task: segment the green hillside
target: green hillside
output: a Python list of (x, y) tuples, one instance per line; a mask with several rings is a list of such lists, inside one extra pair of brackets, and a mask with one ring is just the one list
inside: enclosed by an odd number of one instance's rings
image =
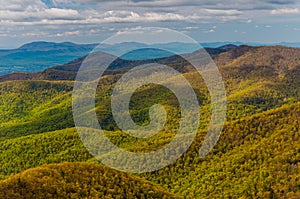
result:
[[(299, 194), (300, 189), (298, 164), (300, 156), (299, 131), (299, 122), (297, 117), (300, 113), (300, 102), (290, 105), (235, 121), (227, 123), (221, 138), (217, 145), (210, 155), (203, 160), (198, 158), (198, 151), (204, 132), (200, 131), (196, 140), (188, 152), (174, 164), (162, 170), (141, 176), (146, 179), (159, 184), (174, 193), (191, 198), (217, 198), (222, 196), (249, 197), (265, 197), (272, 194), (278, 198)], [(74, 128), (60, 131), (0, 141), (1, 155), (1, 175), (5, 177), (33, 167), (45, 164), (63, 162), (94, 161), (82, 144)], [(142, 142), (136, 142), (128, 140), (121, 147), (134, 151), (145, 147)], [(107, 133), (116, 142), (124, 141), (123, 136)], [(156, 145), (163, 145), (169, 138), (161, 138), (156, 141)]]
[(73, 83), (60, 81), (55, 82), (43, 81), (14, 81), (12, 82), (4, 82), (0, 84), (0, 136), (1, 138), (14, 137), (31, 134), (40, 133), (61, 129), (73, 126), (73, 122), (71, 108), (71, 94)]
[(74, 128), (53, 132), (34, 135), (26, 136), (18, 138), (12, 139), (8, 139), (0, 142), (0, 146), (1, 152), (0, 153), (1, 164), (0, 175), (2, 179), (6, 178), (21, 171), (38, 166), (45, 164), (53, 163), (68, 162), (75, 162), (86, 161), (92, 158), (91, 156), (84, 147), (76, 132)]
[(107, 168), (97, 164), (77, 163), (64, 163), (56, 165), (54, 164), (43, 166), (25, 171), (4, 181), (0, 181), (0, 197), (9, 199), (14, 198), (66, 198), (72, 198), (76, 199), (81, 198), (118, 198), (122, 199), (133, 198), (148, 198), (152, 199), (157, 198), (180, 198), (175, 195), (152, 183), (136, 177)]
[(144, 175), (148, 179), (157, 182), (175, 192), (192, 198), (196, 196), (200, 198), (230, 198), (230, 196), (234, 198), (298, 198), (300, 193), (299, 169), (298, 165), (300, 160), (300, 146), (299, 142), (300, 130), (299, 116), (300, 114), (300, 102), (263, 113), (244, 118), (227, 124), (218, 143), (212, 152), (204, 160), (197, 158), (198, 151), (201, 140), (201, 134), (195, 142), (192, 148), (185, 154), (183, 158), (170, 167), (162, 170), (150, 175)]
[[(198, 74), (190, 70), (190, 66), (174, 57), (164, 60), (171, 61), (170, 65), (184, 73), (195, 91), (199, 102), (201, 113), (200, 125), (196, 139), (189, 150), (173, 164), (159, 171), (139, 175), (139, 177), (157, 184), (170, 192), (186, 198), (300, 198), (300, 177), (299, 173), (300, 151), (299, 137), (300, 97), (300, 49), (283, 47), (257, 47), (241, 46), (213, 56), (222, 74), (226, 88), (228, 105), (227, 120), (219, 142), (205, 159), (198, 158), (198, 151), (205, 135), (210, 118), (210, 98), (204, 81)], [(143, 186), (138, 183), (140, 179), (117, 172), (118, 179), (111, 176), (104, 178), (98, 171), (116, 172), (97, 164), (80, 164), (75, 162), (96, 162), (83, 145), (75, 129), (72, 114), (72, 99), (73, 79), (78, 66), (78, 60), (63, 66), (55, 67), (38, 74), (32, 74), (36, 80), (20, 80), (6, 81), (0, 78), (0, 178), (4, 180), (0, 182), (0, 193), (19, 194), (30, 194), (25, 189), (31, 190), (38, 186), (36, 194), (40, 197), (42, 191), (61, 198), (82, 196), (88, 199), (89, 194), (115, 194), (122, 198), (133, 192), (138, 199), (143, 195), (148, 198), (170, 197), (169, 193), (154, 185), (150, 195), (145, 195), (151, 192), (142, 192)], [(96, 111), (99, 122), (110, 140), (118, 146), (129, 151), (148, 152), (162, 147), (170, 142), (179, 128), (180, 114), (179, 104), (174, 94), (165, 88), (154, 84), (142, 87), (135, 92), (130, 103), (130, 113), (136, 124), (145, 125), (150, 123), (149, 108), (158, 102), (164, 106), (168, 114), (167, 121), (162, 131), (148, 139), (138, 139), (121, 132), (113, 119), (110, 108), (110, 97), (115, 84), (119, 79), (124, 71), (117, 67), (123, 64), (133, 64), (118, 60), (110, 72), (99, 81), (96, 97)], [(71, 179), (70, 174), (61, 174), (73, 171), (76, 164), (84, 172), (92, 169), (91, 173), (100, 176), (100, 181), (86, 181), (88, 174)], [(130, 186), (124, 186), (117, 183), (117, 187), (106, 190), (99, 189), (105, 181), (115, 180), (127, 182), (128, 178), (133, 179)], [(79, 186), (78, 192), (74, 191), (74, 195), (54, 195), (70, 192)], [(49, 176), (41, 179), (40, 184), (32, 184), (38, 176)], [(84, 184), (93, 183), (92, 189), (87, 191)], [(74, 162), (55, 165), (38, 167), (45, 164), (62, 163), (64, 162)], [(58, 175), (60, 180), (55, 181), (52, 176)], [(24, 178), (29, 175), (33, 177), (32, 181)], [(46, 179), (53, 180), (53, 183), (45, 183)], [(77, 179), (82, 179), (84, 183), (78, 183)], [(16, 195), (7, 195), (12, 197), (21, 198)], [(54, 188), (59, 184), (60, 189)], [(91, 130), (86, 128), (87, 133)]]

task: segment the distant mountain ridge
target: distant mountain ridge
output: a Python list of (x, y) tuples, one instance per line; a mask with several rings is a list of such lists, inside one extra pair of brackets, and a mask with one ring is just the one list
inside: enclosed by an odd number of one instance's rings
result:
[(23, 45), (16, 50), (38, 51), (42, 51), (61, 50), (66, 50), (72, 48), (76, 49), (83, 48), (91, 49), (95, 47), (98, 44), (77, 44), (70, 42), (57, 43), (53, 42), (31, 42), (33, 43), (28, 43)]
[[(114, 63), (112, 63), (111, 69), (107, 71), (108, 74), (112, 74), (121, 73), (129, 66), (146, 64), (155, 62), (156, 63), (172, 63), (176, 65), (176, 62), (183, 61), (181, 57), (177, 55), (171, 54), (166, 54), (169, 52), (161, 51), (156, 51), (146, 57), (151, 58), (143, 60), (143, 53), (151, 51), (150, 47), (149, 49), (141, 49), (125, 55), (125, 56), (119, 58), (109, 53), (99, 52), (103, 58), (108, 57), (111, 59), (115, 59)], [(86, 58), (84, 56), (77, 59), (71, 61), (66, 64), (60, 64), (46, 69), (40, 72), (28, 73), (22, 73), (20, 72), (8, 74), (0, 76), (0, 82), (14, 80), (30, 80), (35, 79), (58, 80), (74, 80), (76, 76), (76, 73), (81, 65), (82, 61)], [(205, 48), (206, 52), (212, 56), (229, 51), (237, 47), (238, 46), (232, 45), (226, 45), (219, 48)], [(189, 54), (192, 55), (197, 54), (199, 50)], [(179, 70), (187, 71), (187, 68), (184, 67)], [(156, 52), (159, 58), (152, 57), (152, 55), (156, 55)], [(134, 57), (138, 57), (141, 59), (134, 59)]]
[[(300, 63), (298, 59), (300, 56), (300, 49), (296, 48), (280, 46), (264, 46), (256, 47), (244, 45), (239, 46), (231, 45), (232, 44), (214, 48), (204, 48), (210, 54), (218, 66), (227, 73), (228, 72), (236, 70), (240, 70), (239, 74), (244, 74), (246, 79), (250, 74), (246, 71), (255, 66), (257, 71), (268, 68), (272, 74), (275, 72), (281, 76), (288, 72), (291, 69), (297, 68)], [(48, 68), (43, 71), (35, 73), (14, 73), (0, 76), (0, 82), (15, 80), (74, 80), (76, 76), (76, 73), (85, 57), (81, 57), (66, 64), (63, 64)], [(167, 63), (172, 65), (181, 72), (187, 72), (191, 69), (188, 64), (178, 65), (178, 62), (184, 63), (180, 56), (172, 56), (163, 58), (144, 60), (128, 60), (115, 57), (116, 60), (106, 72), (106, 74), (113, 74), (124, 73), (129, 67), (151, 63), (153, 62), (162, 64)], [(108, 57), (114, 57), (112, 54), (102, 53), (103, 58)], [(197, 57), (198, 50), (188, 55)], [(285, 70), (282, 65), (274, 64), (279, 62), (283, 65), (288, 66)], [(268, 74), (260, 73), (255, 76), (262, 76)], [(201, 50), (199, 50), (200, 54)]]
[[(134, 42), (128, 42), (112, 44), (78, 44), (67, 42), (60, 43), (39, 41), (25, 44), (18, 48), (6, 50), (0, 50), (0, 75), (4, 75), (19, 72), (40, 72), (52, 66), (64, 64), (87, 55), (92, 51), (99, 51), (119, 56), (121, 56), (133, 50), (142, 50), (139, 56), (134, 56), (128, 55), (127, 58), (140, 60), (170, 56), (174, 54), (190, 53), (199, 49), (198, 44), (180, 43), (154, 44), (152, 45)], [(161, 49), (166, 52), (161, 51), (159, 52), (151, 50), (154, 49)]]
[[(60, 43), (39, 41), (25, 44), (18, 48), (7, 50), (0, 50), (0, 76), (13, 73), (24, 72), (40, 72), (52, 66), (64, 64), (85, 56), (95, 50), (103, 52), (127, 59), (132, 60), (141, 60), (168, 57), (177, 54), (182, 54), (191, 53), (198, 50), (201, 46), (214, 54), (224, 50), (226, 51), (225, 47), (229, 47), (231, 48), (235, 46), (245, 45), (258, 46), (267, 46), (271, 44), (258, 43), (228, 42), (216, 42), (195, 44), (178, 42), (155, 44), (148, 44), (133, 42), (128, 42), (112, 44), (77, 44), (70, 42), (66, 42)], [(284, 42), (273, 45), (282, 45), (294, 47), (300, 47), (300, 43), (289, 43)], [(133, 53), (130, 51), (134, 51), (138, 50)]]
[(8, 50), (0, 50), (0, 75), (8, 74), (16, 72), (36, 72), (41, 71), (52, 66), (67, 63), (73, 60), (84, 56), (97, 46), (97, 44), (76, 44), (69, 42), (60, 43), (48, 42), (35, 42), (26, 44), (16, 49)]

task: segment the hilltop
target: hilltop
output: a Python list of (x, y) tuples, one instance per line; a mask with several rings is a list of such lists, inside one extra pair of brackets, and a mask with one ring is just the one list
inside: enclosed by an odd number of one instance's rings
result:
[(60, 164), (46, 165), (25, 171), (4, 181), (0, 181), (0, 197), (9, 199), (14, 198), (86, 198), (147, 198), (151, 199), (158, 198), (180, 198), (173, 194), (172, 194), (155, 184), (134, 176), (116, 171), (98, 164), (89, 163), (64, 163)]

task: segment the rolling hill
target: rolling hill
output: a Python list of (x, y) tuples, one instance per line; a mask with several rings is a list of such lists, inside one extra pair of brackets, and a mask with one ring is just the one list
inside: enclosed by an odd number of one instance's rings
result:
[[(146, 180), (154, 182), (151, 194), (162, 194), (171, 198), (170, 192), (185, 198), (300, 198), (299, 156), (300, 152), (299, 138), (300, 94), (299, 86), (300, 72), (300, 49), (280, 46), (256, 47), (242, 46), (227, 46), (217, 49), (211, 49), (210, 53), (220, 70), (226, 87), (228, 103), (227, 120), (219, 142), (211, 153), (203, 159), (198, 158), (198, 150), (203, 140), (210, 117), (210, 98), (205, 84), (186, 62), (175, 56), (166, 58), (140, 61), (117, 59), (111, 66), (105, 76), (100, 79), (96, 99), (96, 110), (98, 119), (110, 140), (120, 147), (130, 151), (149, 151), (159, 148), (172, 140), (176, 131), (180, 117), (178, 102), (173, 94), (165, 88), (155, 85), (149, 85), (137, 90), (131, 99), (130, 107), (133, 120), (138, 124), (145, 125), (149, 123), (148, 109), (154, 104), (159, 103), (163, 104), (170, 115), (163, 130), (157, 135), (148, 139), (140, 139), (134, 138), (120, 131), (113, 120), (110, 108), (110, 96), (115, 84), (124, 72), (136, 65), (153, 61), (167, 64), (184, 74), (197, 94), (201, 112), (201, 119), (197, 137), (189, 150), (173, 164), (159, 171), (143, 174), (136, 178), (117, 172), (118, 182), (127, 182), (129, 177), (133, 183), (141, 184), (139, 180), (148, 185)], [(94, 187), (92, 192), (86, 191), (84, 185), (72, 181), (69, 174), (65, 174), (66, 178), (61, 174), (71, 170), (77, 174), (74, 168), (76, 164), (85, 175), (76, 177), (84, 181), (90, 168), (93, 174), (102, 176), (99, 181), (93, 181), (95, 187), (99, 187), (101, 183), (117, 179), (112, 176), (105, 178), (97, 172), (101, 170), (110, 170), (102, 165), (79, 163), (65, 163), (60, 165), (40, 166), (46, 164), (69, 162), (95, 162), (94, 158), (85, 149), (77, 134), (72, 117), (71, 98), (74, 79), (82, 58), (66, 64), (53, 67), (39, 73), (13, 74), (0, 77), (0, 160), (0, 177), (7, 180), (0, 181), (0, 191), (9, 194), (28, 194), (23, 185), (27, 184), (30, 191), (36, 180), (26, 180), (25, 176), (34, 176), (33, 179), (43, 176), (38, 184), (37, 195), (43, 190), (50, 194), (66, 193), (75, 186), (79, 186), (79, 192), (74, 192), (74, 196), (90, 194), (102, 194), (107, 193)], [(130, 187), (129, 191), (140, 195), (142, 185), (128, 187), (123, 185), (112, 188), (111, 193), (116, 195)], [(45, 184), (45, 178), (56, 182)], [(162, 195), (143, 195), (149, 198)], [(197, 51), (189, 55), (196, 57), (197, 53), (202, 53)], [(52, 173), (58, 177), (57, 181), (51, 177)], [(56, 183), (60, 185), (61, 189), (56, 189)]]
[(23, 172), (4, 181), (0, 181), (0, 197), (9, 199), (14, 198), (85, 198), (137, 198), (148, 198), (152, 199), (157, 198), (180, 198), (173, 194), (154, 184), (155, 183), (148, 182), (140, 178), (116, 171), (102, 166), (98, 164), (86, 163), (63, 163), (56, 165), (46, 165)]
[[(279, 108), (230, 122), (226, 124), (223, 134), (214, 150), (204, 159), (198, 158), (198, 150), (203, 138), (205, 131), (199, 131), (198, 135), (189, 151), (172, 165), (159, 171), (139, 176), (159, 184), (174, 193), (189, 198), (207, 198), (230, 197), (238, 198), (244, 196), (251, 197), (270, 197), (281, 198), (289, 196), (296, 198), (299, 194), (299, 158), (299, 124), (298, 117), (300, 113), (300, 103), (285, 105)], [(5, 178), (24, 170), (46, 164), (65, 162), (95, 161), (83, 146), (74, 128), (65, 130), (5, 140), (0, 142), (1, 154), (1, 176)], [(131, 150), (148, 147), (142, 143), (124, 139), (123, 135), (117, 132), (107, 132), (109, 137), (115, 142), (123, 143), (121, 147)], [(172, 137), (159, 137), (154, 143), (159, 146), (164, 144)]]

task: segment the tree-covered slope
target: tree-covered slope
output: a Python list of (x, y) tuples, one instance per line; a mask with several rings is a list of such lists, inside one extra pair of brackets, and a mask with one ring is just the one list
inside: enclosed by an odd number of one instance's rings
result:
[(152, 183), (137, 177), (124, 173), (119, 172), (109, 168), (97, 164), (89, 163), (64, 163), (58, 164), (46, 165), (25, 171), (4, 181), (0, 181), (0, 197), (4, 199), (21, 198), (72, 198), (76, 199), (83, 198), (118, 198), (122, 199), (133, 198), (139, 199), (146, 198), (152, 199), (157, 198), (167, 199), (168, 198), (180, 198), (175, 195)]
[[(228, 105), (227, 116), (227, 122), (218, 143), (210, 154), (204, 159), (198, 159), (198, 151), (206, 131), (207, 125), (210, 119), (210, 98), (204, 81), (197, 73), (188, 70), (189, 66), (173, 57), (165, 60), (170, 61), (172, 67), (180, 70), (189, 81), (197, 95), (200, 106), (201, 116), (200, 126), (197, 137), (192, 146), (178, 161), (168, 167), (156, 172), (140, 175), (141, 177), (158, 184), (171, 192), (189, 198), (300, 198), (300, 180), (299, 171), (300, 153), (299, 136), (300, 98), (300, 50), (295, 48), (277, 47), (257, 47), (241, 46), (213, 56), (221, 71), (226, 88)], [(72, 92), (74, 75), (79, 65), (80, 59), (75, 62), (49, 69), (46, 77), (39, 73), (38, 80), (6, 81), (0, 83), (0, 178), (5, 179), (24, 170), (46, 164), (66, 162), (95, 162), (93, 158), (87, 151), (77, 135), (72, 116)], [(110, 108), (110, 97), (115, 84), (119, 79), (124, 71), (118, 68), (123, 62), (113, 64), (117, 71), (112, 70), (99, 81), (96, 97), (96, 112), (101, 125), (112, 142), (120, 147), (130, 151), (151, 151), (168, 144), (173, 138), (178, 128), (180, 117), (178, 102), (174, 94), (167, 89), (157, 85), (149, 85), (138, 89), (131, 98), (130, 107), (130, 112), (133, 119), (137, 124), (144, 125), (149, 123), (149, 108), (156, 103), (164, 105), (168, 114), (167, 122), (162, 131), (152, 138), (146, 139), (140, 139), (129, 136), (119, 130), (113, 119)]]
[(8, 139), (0, 141), (0, 150), (1, 148), (0, 157), (1, 164), (0, 173), (1, 179), (3, 179), (22, 171), (45, 164), (67, 162), (84, 162), (92, 159), (92, 157), (83, 145), (77, 133), (76, 132), (75, 128), (71, 128), (58, 131), (21, 137), (20, 138)]
[(13, 81), (11, 82), (4, 82), (0, 84), (0, 134), (1, 138), (16, 137), (30, 134), (46, 132), (69, 127), (74, 126), (72, 117), (71, 106), (71, 94), (73, 83), (64, 81)]
[[(264, 198), (271, 195), (275, 198), (285, 198), (289, 196), (298, 197), (300, 188), (299, 173), (298, 167), (300, 150), (299, 139), (299, 127), (300, 103), (285, 105), (283, 107), (230, 122), (225, 125), (224, 131), (218, 143), (210, 155), (203, 159), (198, 158), (198, 150), (206, 131), (199, 131), (197, 138), (190, 149), (176, 162), (168, 167), (156, 172), (141, 175), (141, 177), (159, 184), (174, 193), (190, 198), (215, 198), (232, 196), (234, 198), (246, 197), (255, 198), (259, 197)], [(59, 131), (5, 140), (0, 142), (1, 176), (5, 178), (24, 170), (45, 164), (65, 162), (95, 161), (82, 144), (74, 128)], [(149, 150), (144, 142), (128, 139), (117, 132), (106, 132), (112, 141), (119, 144), (123, 149), (134, 151), (144, 149)], [(161, 137), (151, 140), (152, 147), (164, 145), (173, 138), (169, 136)]]
[[(7, 81), (0, 83), (0, 113), (1, 117), (0, 132), (1, 137), (16, 137), (22, 135), (52, 131), (74, 126), (72, 116), (71, 103), (72, 105), (71, 93), (73, 85), (73, 81), (59, 81), (32, 80), (28, 81)], [(298, 66), (291, 67), (282, 73), (264, 72), (264, 67), (260, 66), (252, 66), (248, 68), (249, 78), (246, 73), (240, 71), (242, 66), (232, 64), (220, 67), (226, 87), (228, 106), (228, 121), (233, 120), (282, 106), (284, 104), (288, 104), (299, 101), (300, 93), (299, 87), (300, 71)], [(132, 104), (134, 104), (132, 112), (134, 118), (142, 123), (147, 122), (148, 108), (156, 102), (171, 106), (176, 107), (176, 100), (168, 90), (154, 86), (152, 87), (145, 87), (135, 94)], [(111, 95), (115, 83), (120, 77), (120, 75), (109, 75), (102, 78), (100, 82), (96, 101), (98, 105), (97, 109), (99, 120), (103, 121), (107, 130), (113, 130), (113, 120), (109, 112), (110, 100), (109, 95)], [(186, 78), (189, 80), (197, 95), (200, 103), (203, 117), (207, 118), (209, 114), (209, 95), (204, 82), (195, 72), (185, 73)], [(255, 76), (250, 74), (255, 72)], [(226, 55), (224, 53), (218, 56)], [(245, 78), (239, 75), (247, 76)]]
[(185, 153), (183, 158), (177, 161), (174, 165), (149, 175), (145, 175), (149, 180), (153, 180), (175, 192), (190, 198), (294, 198), (299, 198), (300, 194), (299, 166), (300, 158), (300, 146), (299, 142), (300, 130), (299, 115), (300, 117), (300, 103), (296, 103), (292, 105), (284, 105), (283, 107), (227, 123), (218, 143), (210, 154), (204, 159), (198, 159), (198, 151), (202, 138), (201, 133), (189, 151)]

